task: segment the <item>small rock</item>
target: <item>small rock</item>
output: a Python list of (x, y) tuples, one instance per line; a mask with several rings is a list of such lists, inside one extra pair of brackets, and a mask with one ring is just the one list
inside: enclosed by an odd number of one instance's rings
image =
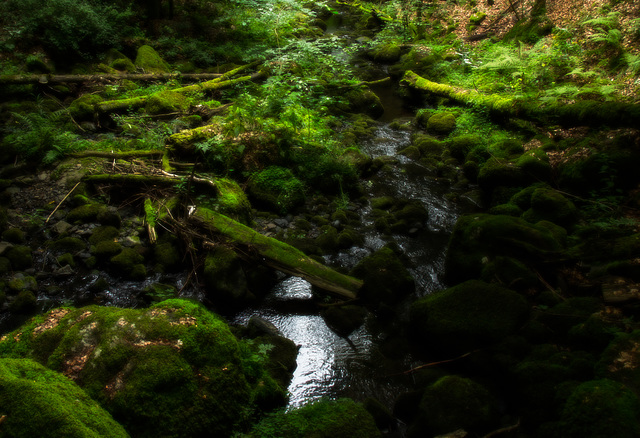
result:
[(73, 227), (74, 226), (65, 221), (61, 220), (61, 221), (56, 222), (51, 228), (55, 233), (59, 235), (70, 232)]
[(289, 224), (289, 223), (286, 219), (282, 218), (279, 218), (274, 220), (274, 223), (278, 226), (282, 228), (287, 228)]
[(0, 255), (2, 255), (6, 252), (5, 251), (13, 247), (14, 246), (12, 243), (3, 241), (1, 242), (0, 243)]

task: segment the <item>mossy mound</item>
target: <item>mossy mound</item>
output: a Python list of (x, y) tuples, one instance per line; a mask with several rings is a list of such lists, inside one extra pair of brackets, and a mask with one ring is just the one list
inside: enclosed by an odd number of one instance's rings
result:
[(252, 216), (251, 204), (245, 193), (239, 185), (233, 180), (225, 178), (216, 179), (216, 187), (218, 194), (216, 201), (216, 211), (221, 213), (246, 225), (251, 224)]
[(208, 298), (217, 305), (223, 307), (236, 307), (242, 304), (249, 294), (247, 280), (242, 261), (232, 249), (224, 246), (217, 246), (206, 257), (203, 275)]
[(151, 115), (155, 115), (175, 113), (181, 113), (187, 111), (190, 105), (188, 99), (181, 93), (169, 90), (163, 90), (165, 91), (160, 91), (153, 94), (148, 98), (145, 107), (145, 111)]
[(628, 334), (619, 334), (609, 345), (602, 355), (600, 360), (597, 365), (596, 370), (599, 377), (607, 378), (622, 382), (640, 397), (640, 330), (636, 330)]
[(168, 300), (144, 309), (124, 309), (94, 306), (77, 309), (60, 308), (35, 318), (0, 341), (0, 354), (4, 357), (30, 357), (76, 381), (93, 399), (98, 401), (131, 435), (142, 437), (169, 436), (231, 436), (247, 423), (253, 412), (255, 394), (259, 391), (263, 397), (282, 391), (265, 372), (260, 359), (247, 346), (236, 339), (225, 322), (199, 304), (185, 300)]
[(323, 400), (288, 412), (271, 415), (262, 420), (250, 433), (250, 437), (263, 438), (274, 438), (278, 437), (299, 438), (311, 437), (324, 438), (370, 438), (382, 436), (376, 426), (373, 417), (360, 405), (349, 399), (340, 399), (333, 401)]
[(456, 223), (449, 243), (445, 265), (447, 278), (453, 283), (457, 283), (474, 278), (479, 278), (485, 264), (492, 261), (496, 256), (509, 256), (528, 264), (551, 260), (560, 253), (563, 248), (563, 244), (550, 228), (540, 224), (531, 224), (523, 219), (510, 216), (500, 215), (479, 214), (461, 216)]
[(45, 438), (72, 437), (83, 438), (96, 437), (128, 437), (126, 431), (103, 409), (72, 381), (61, 374), (50, 370), (30, 359), (0, 359), (0, 402), (3, 418), (1, 436), (19, 437), (39, 437)]
[(85, 94), (75, 100), (69, 105), (68, 110), (71, 116), (77, 121), (92, 121), (94, 117), (96, 105), (104, 100), (103, 98), (95, 94)]
[(359, 298), (368, 306), (375, 308), (387, 305), (392, 305), (415, 291), (415, 282), (399, 257), (390, 247), (385, 247), (366, 257), (355, 266), (351, 273), (352, 276), (363, 279), (364, 283), (358, 294)]
[(489, 430), (497, 425), (498, 413), (497, 400), (484, 386), (468, 378), (451, 375), (439, 379), (425, 390), (418, 408), (419, 414), (416, 421), (411, 424), (408, 431), (408, 436), (413, 437), (435, 436), (461, 429), (473, 433), (477, 433)]
[(143, 45), (138, 49), (136, 58), (134, 62), (135, 66), (142, 69), (148, 73), (169, 73), (170, 67), (153, 48), (147, 45)]
[(559, 429), (560, 436), (571, 438), (606, 438), (610, 437), (625, 438), (631, 438), (640, 436), (640, 399), (622, 384), (614, 381), (603, 379), (583, 383), (574, 390), (565, 404)]
[(454, 114), (447, 112), (442, 112), (431, 115), (428, 120), (426, 126), (427, 132), (437, 135), (445, 135), (449, 134), (455, 130), (456, 126), (456, 118)]
[(8, 249), (3, 255), (10, 261), (12, 269), (16, 271), (24, 270), (30, 268), (33, 264), (33, 260), (31, 248), (27, 246), (21, 245), (17, 245)]
[(277, 166), (271, 166), (254, 175), (250, 180), (247, 188), (249, 193), (258, 204), (271, 208), (279, 212), (284, 213), (289, 211), (303, 203), (305, 199), (305, 190), (303, 184), (289, 169)]
[(410, 314), (411, 326), (417, 341), (433, 350), (454, 354), (462, 353), (497, 342), (515, 332), (527, 317), (530, 308), (525, 299), (515, 292), (500, 286), (476, 280), (470, 280), (456, 286), (424, 297), (412, 304)]

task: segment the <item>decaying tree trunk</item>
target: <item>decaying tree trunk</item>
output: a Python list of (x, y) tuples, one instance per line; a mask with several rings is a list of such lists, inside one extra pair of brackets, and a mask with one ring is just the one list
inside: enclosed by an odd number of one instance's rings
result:
[(37, 83), (46, 84), (73, 83), (79, 83), (92, 82), (97, 83), (118, 81), (119, 80), (142, 81), (167, 81), (172, 79), (195, 80), (208, 80), (222, 77), (223, 73), (171, 73), (149, 74), (123, 73), (115, 74), (105, 73), (104, 74), (76, 75), (29, 74), (9, 75), (0, 75), (0, 85), (10, 85), (33, 84)]
[(193, 129), (183, 130), (168, 137), (166, 143), (171, 147), (175, 149), (189, 150), (194, 142), (201, 141), (212, 138), (221, 133), (221, 127), (218, 123), (213, 125), (207, 125)]
[(244, 225), (214, 211), (203, 209), (197, 209), (187, 220), (194, 226), (216, 235), (222, 235), (235, 244), (239, 256), (259, 262), (288, 274), (303, 278), (313, 285), (327, 291), (354, 300), (363, 283), (361, 280), (340, 273), (314, 260), (295, 248), (280, 241), (263, 235)]
[(541, 102), (533, 100), (525, 100), (501, 96), (497, 94), (486, 95), (474, 90), (463, 89), (444, 84), (433, 82), (409, 70), (405, 74), (401, 82), (402, 84), (436, 96), (444, 97), (458, 103), (485, 107), (495, 115), (521, 118), (540, 122), (546, 124), (560, 124), (566, 126), (581, 126), (606, 125), (610, 127), (637, 127), (640, 122), (640, 105), (626, 102), (604, 102), (592, 100), (578, 101), (571, 104), (556, 103), (544, 106)]

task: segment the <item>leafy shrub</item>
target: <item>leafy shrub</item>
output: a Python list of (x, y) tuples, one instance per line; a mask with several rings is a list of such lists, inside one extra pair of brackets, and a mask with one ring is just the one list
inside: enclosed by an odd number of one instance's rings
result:
[(127, 30), (126, 22), (132, 15), (129, 10), (118, 10), (113, 6), (101, 0), (7, 0), (0, 8), (0, 13), (5, 17), (3, 21), (16, 26), (19, 30), (16, 36), (17, 40), (30, 44), (41, 44), (57, 57), (66, 59), (71, 58), (89, 58), (95, 53), (117, 45)]

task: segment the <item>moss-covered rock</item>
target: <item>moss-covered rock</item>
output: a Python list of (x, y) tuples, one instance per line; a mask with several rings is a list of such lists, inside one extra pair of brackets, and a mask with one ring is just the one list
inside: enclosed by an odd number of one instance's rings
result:
[(232, 218), (246, 225), (250, 224), (252, 219), (252, 213), (251, 204), (247, 196), (238, 183), (233, 180), (226, 178), (220, 178), (216, 180), (216, 187), (218, 194), (216, 201), (216, 211)]
[(271, 166), (256, 174), (250, 180), (247, 189), (250, 194), (256, 203), (274, 209), (279, 212), (284, 213), (289, 211), (303, 203), (305, 199), (305, 191), (303, 183), (287, 168), (275, 166)]
[(456, 126), (456, 118), (454, 114), (449, 112), (440, 112), (434, 114), (428, 119), (426, 128), (429, 133), (437, 135), (445, 135), (449, 134), (455, 130)]
[(492, 157), (481, 166), (478, 175), (478, 183), (484, 190), (491, 190), (501, 186), (510, 187), (518, 187), (523, 185), (530, 181), (530, 177), (518, 166), (506, 160)]
[(29, 291), (36, 292), (38, 288), (37, 280), (32, 276), (24, 274), (20, 272), (15, 274), (8, 279), (6, 286), (9, 292), (15, 294), (24, 291)]
[(207, 295), (211, 301), (222, 307), (229, 308), (234, 308), (245, 303), (249, 293), (247, 279), (244, 271), (243, 262), (233, 250), (224, 246), (216, 246), (206, 257), (203, 275), (206, 288)]
[(172, 271), (180, 268), (183, 258), (178, 246), (178, 240), (172, 236), (164, 236), (154, 245), (153, 252), (155, 262), (156, 270), (163, 271)]
[(412, 329), (417, 340), (422, 344), (439, 351), (455, 354), (462, 353), (497, 342), (515, 332), (527, 317), (530, 308), (525, 299), (515, 292), (500, 286), (476, 280), (470, 280), (451, 288), (425, 296), (412, 304), (410, 315)]
[(0, 359), (0, 401), (3, 416), (2, 435), (19, 438), (38, 437), (48, 438), (67, 437), (87, 438), (94, 437), (128, 437), (126, 431), (103, 409), (72, 381), (61, 374), (50, 370), (30, 359)]
[(123, 58), (119, 58), (114, 60), (110, 65), (113, 69), (130, 73), (135, 72), (136, 67), (132, 61), (129, 58), (125, 57)]
[(552, 174), (552, 170), (548, 155), (541, 149), (533, 149), (523, 154), (515, 160), (515, 164), (530, 177), (539, 181), (550, 181)]
[(575, 389), (565, 404), (562, 414), (560, 425), (561, 436), (569, 438), (581, 438), (585, 437), (600, 438), (614, 437), (629, 438), (640, 436), (640, 399), (632, 392), (619, 382), (603, 379), (583, 383)]
[(384, 305), (392, 305), (397, 303), (401, 299), (415, 291), (415, 282), (398, 255), (390, 247), (384, 247), (360, 261), (352, 270), (351, 275), (362, 279), (364, 283), (358, 295), (367, 305), (373, 307), (374, 309)]
[(84, 94), (75, 100), (69, 105), (68, 110), (71, 116), (77, 121), (89, 121), (93, 120), (95, 112), (95, 106), (104, 100), (103, 98), (95, 94)]
[(143, 45), (138, 49), (136, 58), (134, 62), (135, 66), (142, 69), (148, 73), (169, 73), (170, 67), (153, 48), (147, 45)]
[(109, 259), (117, 255), (122, 251), (123, 247), (120, 243), (114, 241), (106, 240), (98, 243), (98, 244), (91, 248), (91, 253), (95, 255), (98, 258), (105, 259)]
[(468, 378), (452, 375), (441, 378), (427, 388), (424, 393), (420, 402), (418, 419), (409, 426), (409, 437), (435, 436), (461, 429), (468, 432), (480, 434), (496, 426), (498, 418), (498, 406), (496, 398), (482, 385)]
[(371, 51), (371, 55), (375, 62), (390, 64), (398, 62), (402, 54), (402, 47), (397, 44), (392, 43), (388, 43), (375, 48)]
[(106, 210), (106, 206), (99, 204), (85, 204), (77, 207), (73, 209), (67, 214), (66, 221), (70, 223), (87, 223), (91, 222), (96, 221), (99, 214)]
[(231, 436), (247, 423), (255, 411), (253, 401), (258, 393), (282, 391), (265, 372), (261, 363), (246, 345), (235, 338), (224, 321), (197, 303), (184, 300), (168, 300), (144, 309), (124, 309), (94, 306), (77, 309), (60, 308), (36, 317), (0, 341), (0, 354), (4, 357), (30, 357), (76, 381), (93, 399), (98, 401), (132, 436), (146, 437), (165, 436)]
[(144, 261), (144, 257), (137, 251), (133, 248), (125, 247), (116, 255), (109, 259), (119, 274), (129, 277), (136, 273), (135, 278), (139, 273), (139, 266)]
[(112, 226), (108, 225), (95, 228), (89, 238), (89, 243), (96, 245), (103, 241), (116, 241), (120, 234), (120, 231), (116, 228)]
[(64, 237), (55, 241), (50, 244), (50, 250), (61, 253), (77, 253), (86, 249), (87, 247), (86, 243), (82, 239), (75, 237)]
[(360, 405), (349, 399), (341, 399), (333, 401), (323, 400), (288, 412), (275, 414), (268, 416), (255, 426), (249, 436), (258, 438), (281, 437), (302, 438), (306, 437), (329, 438), (370, 438), (382, 436), (376, 427), (373, 417)]
[(33, 312), (37, 309), (37, 298), (32, 290), (25, 289), (20, 291), (16, 297), (10, 302), (9, 307), (10, 311), (15, 313), (26, 314)]
[(25, 240), (25, 233), (20, 228), (12, 227), (2, 232), (2, 240), (17, 244), (23, 243)]
[(596, 370), (598, 376), (622, 382), (640, 396), (640, 329), (627, 334), (619, 334), (609, 345), (602, 355), (597, 365)]
[(384, 114), (384, 108), (380, 99), (374, 92), (367, 88), (360, 89), (353, 89), (349, 91), (342, 97), (345, 99), (346, 103), (340, 105), (342, 110), (351, 113), (360, 113), (365, 114), (374, 119), (376, 119)]
[(12, 269), (16, 271), (24, 270), (30, 268), (33, 264), (33, 260), (31, 248), (27, 246), (21, 245), (16, 245), (6, 250), (3, 255), (10, 261)]
[(341, 336), (347, 336), (357, 329), (364, 323), (367, 312), (365, 308), (355, 305), (346, 305), (342, 306), (333, 306), (325, 308), (321, 311), (321, 315), (324, 319), (328, 327)]
[(187, 111), (190, 105), (188, 100), (184, 94), (169, 90), (163, 90), (152, 94), (146, 101), (145, 110), (148, 114), (155, 115), (166, 114), (179, 112), (180, 113)]
[(479, 214), (461, 216), (457, 221), (450, 239), (445, 264), (447, 278), (453, 283), (458, 283), (468, 279), (480, 277), (483, 267), (497, 256), (509, 256), (528, 264), (553, 259), (563, 249), (563, 244), (549, 228), (539, 224), (531, 224), (523, 219), (510, 216), (498, 215)]
[(523, 218), (532, 223), (536, 223), (543, 220), (549, 221), (564, 227), (568, 227), (574, 223), (578, 216), (577, 209), (573, 203), (556, 190), (545, 188), (538, 188), (532, 192), (530, 200), (531, 207), (523, 214)]

